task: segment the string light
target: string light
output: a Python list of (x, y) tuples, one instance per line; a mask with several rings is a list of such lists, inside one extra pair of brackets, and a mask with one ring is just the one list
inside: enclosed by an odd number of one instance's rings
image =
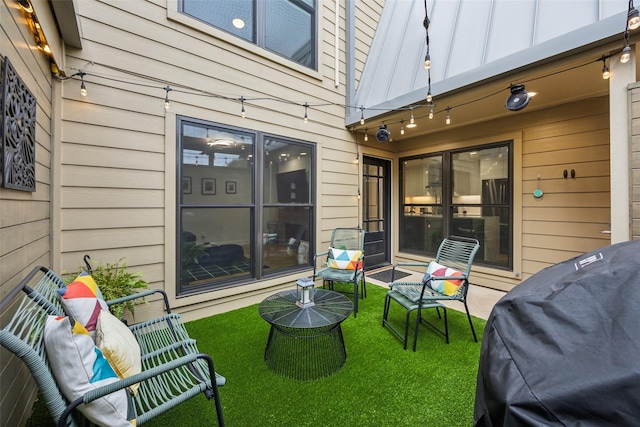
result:
[(451, 123), (450, 114), (450, 107), (447, 107), (446, 109), (447, 113), (445, 122), (447, 126), (448, 125)]
[(304, 123), (307, 123), (308, 121), (307, 108), (308, 110), (308, 104), (306, 101), (304, 105), (305, 110), (304, 115)]
[(603, 63), (602, 74), (602, 78), (605, 79), (605, 80), (610, 78), (610, 72), (606, 64), (606, 59), (602, 58)]
[(401, 124), (400, 133), (402, 135), (404, 135), (405, 132), (403, 123), (404, 121), (405, 120), (401, 120), (400, 123)]
[(407, 128), (412, 128), (416, 127), (414, 115), (413, 111), (413, 107), (410, 107), (410, 110), (411, 112), (409, 124), (408, 123)]
[(244, 103), (245, 99), (244, 96), (241, 96), (240, 100), (241, 102), (241, 116), (242, 118), (246, 118), (245, 106)]
[(368, 140), (368, 130), (369, 129), (365, 128), (364, 141), (367, 142)]
[(628, 29), (633, 30), (640, 28), (640, 15), (638, 11), (634, 6), (633, 0), (629, 0), (628, 14), (628, 18), (627, 25)]
[(631, 57), (631, 47), (627, 44), (626, 44), (622, 51), (621, 57), (620, 58), (620, 62), (622, 63), (628, 63)]
[(169, 110), (170, 108), (169, 92), (172, 90), (169, 86), (167, 86), (163, 89), (166, 91), (165, 102), (164, 104), (165, 110)]
[(87, 96), (87, 91), (84, 79), (84, 77), (86, 74), (85, 72), (81, 71), (80, 70), (77, 74), (80, 76), (81, 80), (81, 86), (80, 93), (83, 97)]
[(428, 103), (431, 103), (433, 99), (432, 98), (431, 90), (429, 87), (427, 95), (426, 100)]
[(425, 59), (424, 66), (426, 70), (429, 70), (431, 66), (430, 55), (427, 53), (425, 57)]
[[(55, 73), (53, 77), (61, 81), (67, 80), (76, 76), (80, 76), (81, 80), (81, 89), (84, 97), (87, 93), (84, 78), (85, 75), (95, 76), (102, 79), (116, 81), (121, 83), (152, 88), (162, 88), (166, 91), (167, 87), (150, 84), (143, 84), (138, 81), (132, 82), (99, 74), (79, 71), (69, 77), (61, 76)], [(242, 105), (241, 109), (242, 117), (246, 118), (245, 109), (245, 101), (251, 100), (243, 96), (234, 98), (219, 94), (207, 92), (203, 90), (194, 88), (182, 87), (178, 85), (178, 87), (169, 88), (173, 91), (195, 96), (202, 96), (233, 101), (240, 101)], [(308, 120), (308, 109), (325, 105), (330, 106), (340, 106), (345, 108), (360, 109), (361, 113), (360, 123), (365, 124), (364, 111), (365, 107), (362, 105), (358, 107), (357, 106), (334, 103), (318, 104), (311, 104), (307, 102), (299, 103), (280, 98), (262, 98), (255, 98), (256, 101), (267, 100), (302, 106), (305, 110)], [(406, 111), (408, 108), (411, 112), (411, 117), (407, 125), (402, 124), (408, 128), (412, 128), (416, 126), (414, 109), (417, 108), (429, 107), (429, 112), (427, 116), (432, 120), (435, 115), (433, 97), (432, 102), (421, 104), (414, 104), (410, 106), (391, 108), (385, 108), (384, 112), (401, 111)], [(476, 102), (484, 100), (500, 92), (496, 92), (489, 95), (484, 95), (475, 99), (459, 104), (447, 107), (447, 113), (450, 118), (450, 110), (468, 105)], [(558, 71), (555, 71), (547, 75), (539, 76), (531, 80), (536, 80), (563, 72), (570, 71), (580, 67), (586, 66), (596, 61), (600, 61), (603, 59), (599, 58), (597, 60), (593, 60)], [(127, 71), (123, 70), (103, 64), (98, 64), (104, 67), (127, 73)], [(614, 54), (626, 53), (633, 50), (629, 46), (629, 49), (622, 49)], [(364, 140), (368, 142), (368, 133), (365, 133)], [(168, 93), (164, 100), (168, 100)], [(609, 54), (606, 58), (613, 56)], [(91, 65), (96, 65), (92, 61)]]

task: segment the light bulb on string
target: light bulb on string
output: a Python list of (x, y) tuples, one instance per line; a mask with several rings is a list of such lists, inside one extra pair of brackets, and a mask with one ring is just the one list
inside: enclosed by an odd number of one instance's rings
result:
[(640, 28), (640, 15), (637, 9), (634, 7), (633, 0), (629, 0), (628, 17), (628, 29), (630, 30), (634, 30), (638, 28)]
[(172, 90), (169, 86), (167, 86), (163, 89), (166, 91), (165, 102), (164, 104), (165, 110), (169, 110), (170, 108), (169, 92)]
[(244, 103), (245, 99), (244, 96), (241, 96), (240, 100), (241, 102), (241, 116), (242, 118), (246, 118), (246, 115)]
[(361, 116), (360, 123), (362, 126), (365, 122), (364, 115), (364, 107), (362, 106), (360, 107), (361, 111)]
[(429, 70), (431, 65), (430, 56), (427, 52), (425, 59), (424, 66), (426, 70)]
[(433, 99), (431, 92), (431, 91), (430, 87), (427, 94), (426, 101), (429, 103), (431, 103)]
[(367, 131), (368, 131), (365, 127), (364, 141), (367, 142), (368, 140), (368, 135)]
[(402, 135), (404, 135), (405, 132), (403, 122), (405, 121), (401, 120), (400, 123), (401, 124), (400, 133)]
[(447, 107), (447, 113), (445, 122), (447, 126), (448, 125), (451, 123), (450, 114), (450, 107)]
[(307, 113), (308, 107), (308, 103), (305, 102), (304, 106), (305, 110), (304, 115), (304, 123), (307, 123), (308, 121), (308, 117)]
[(627, 43), (626, 46), (623, 48), (620, 60), (621, 63), (628, 63), (631, 57), (631, 48)]
[(415, 119), (414, 116), (413, 111), (413, 107), (410, 108), (411, 113), (409, 123), (407, 126), (407, 128), (412, 128), (416, 127)]
[(434, 115), (434, 107), (432, 104), (430, 110), (429, 115), (429, 119), (433, 119)]
[(603, 66), (602, 73), (602, 78), (605, 79), (605, 80), (610, 78), (610, 72), (608, 68), (605, 63)]
[(86, 73), (82, 71), (79, 71), (78, 74), (81, 78), (81, 86), (80, 93), (83, 97), (86, 96), (87, 96), (87, 91), (84, 79), (84, 76)]

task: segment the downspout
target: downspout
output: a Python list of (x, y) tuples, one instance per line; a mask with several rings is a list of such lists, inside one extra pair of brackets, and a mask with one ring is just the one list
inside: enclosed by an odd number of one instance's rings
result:
[(340, 19), (339, 10), (340, 12), (340, 7), (339, 0), (336, 0), (335, 3), (335, 40), (334, 44), (335, 48), (335, 71), (334, 84), (337, 89), (340, 83), (339, 74), (339, 61), (340, 57), (339, 44), (339, 33), (340, 27), (339, 23)]
[(346, 102), (345, 117), (345, 125), (347, 116), (355, 112), (355, 108), (352, 108), (355, 96), (355, 0), (345, 0), (345, 53), (346, 57), (345, 74), (346, 78), (345, 83), (345, 98)]

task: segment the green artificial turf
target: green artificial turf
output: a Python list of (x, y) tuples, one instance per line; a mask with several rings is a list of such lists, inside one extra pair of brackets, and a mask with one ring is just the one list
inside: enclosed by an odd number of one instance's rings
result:
[[(341, 370), (326, 378), (303, 382), (277, 376), (266, 367), (263, 357), (270, 326), (259, 316), (257, 305), (187, 323), (190, 335), (197, 340), (200, 351), (212, 355), (217, 371), (227, 378), (227, 384), (220, 391), (226, 426), (412, 426), (425, 425), (450, 426), (468, 426), (473, 424), (473, 410), (480, 343), (474, 342), (464, 313), (449, 309), (450, 345), (445, 343), (444, 338), (427, 327), (420, 328), (417, 351), (403, 350), (401, 342), (386, 328), (380, 326), (386, 289), (369, 284), (366, 299), (360, 301), (357, 318), (349, 317), (342, 325), (348, 360)], [(157, 427), (180, 426), (216, 426), (215, 403), (199, 395), (146, 424)], [(406, 313), (395, 302), (391, 308), (390, 318), (401, 328)], [(474, 324), (480, 341), (485, 322), (474, 317)], [(428, 310), (428, 315), (434, 319), (435, 310)]]

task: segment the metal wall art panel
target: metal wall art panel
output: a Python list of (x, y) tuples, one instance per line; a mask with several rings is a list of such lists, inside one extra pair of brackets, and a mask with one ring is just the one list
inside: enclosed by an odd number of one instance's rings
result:
[(2, 83), (2, 92), (0, 103), (2, 113), (0, 134), (1, 150), (0, 155), (2, 171), (2, 187), (25, 191), (35, 191), (36, 180), (35, 175), (35, 136), (36, 114), (36, 99), (24, 82), (18, 75), (6, 56), (3, 63)]

